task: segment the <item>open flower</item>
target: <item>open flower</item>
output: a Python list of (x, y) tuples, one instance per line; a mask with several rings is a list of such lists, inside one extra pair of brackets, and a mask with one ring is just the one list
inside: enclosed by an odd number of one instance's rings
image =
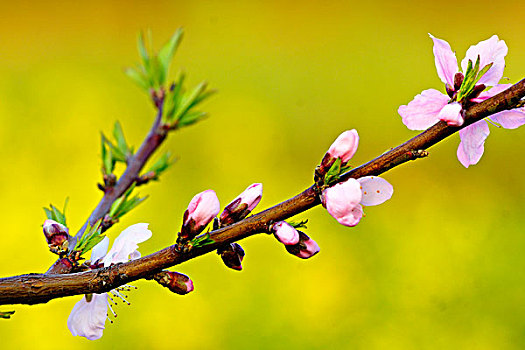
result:
[[(461, 63), (462, 73), (461, 73), (454, 53), (447, 42), (430, 35), (434, 43), (433, 49), (438, 76), (445, 85), (447, 93), (446, 95), (434, 89), (425, 90), (414, 98), (409, 104), (400, 106), (398, 110), (404, 124), (411, 130), (424, 130), (441, 120), (452, 126), (460, 126), (464, 123), (463, 114), (463, 104), (476, 103), (493, 96), (509, 87), (509, 85), (497, 85), (502, 78), (505, 65), (505, 57), (508, 50), (506, 44), (495, 35), (488, 39), (470, 47)], [(457, 152), (458, 158), (465, 167), (477, 163), (483, 154), (484, 148), (484, 142), (489, 133), (487, 122), (482, 120), (467, 127), (460, 131), (461, 142)], [(488, 118), (506, 128), (517, 128), (525, 123), (525, 109), (521, 108), (497, 113)], [(474, 76), (467, 77), (470, 64), (479, 60), (479, 71), (474, 71)], [(493, 86), (493, 88), (483, 92), (486, 86)]]
[(321, 198), (323, 204), (327, 210), (337, 221), (343, 225), (351, 227), (356, 226), (360, 221), (363, 215), (363, 210), (362, 206), (372, 206), (381, 204), (390, 199), (393, 193), (393, 186), (387, 181), (379, 177), (373, 176), (367, 176), (357, 179), (351, 179), (328, 188), (323, 191)]
[[(86, 295), (75, 305), (68, 319), (67, 324), (69, 329), (74, 336), (81, 336), (91, 340), (95, 340), (102, 337), (109, 308), (114, 316), (116, 315), (111, 306), (110, 301), (114, 303), (111, 295), (119, 298), (129, 304), (125, 299), (121, 292), (123, 290), (129, 290), (129, 286), (121, 286), (107, 293)], [(122, 263), (131, 260), (139, 258), (141, 254), (137, 251), (138, 243), (144, 242), (152, 236), (152, 232), (147, 228), (149, 224), (143, 223), (139, 223), (128, 227), (116, 238), (112, 247), (108, 253), (109, 239), (106, 237), (92, 249), (91, 262), (92, 266), (102, 265), (106, 267), (112, 264)]]
[[(352, 227), (358, 224), (363, 215), (362, 205), (369, 206), (380, 204), (391, 198), (393, 191), (392, 185), (385, 180), (381, 178), (373, 176), (368, 176), (363, 178), (355, 179), (351, 178), (343, 182), (334, 185), (323, 190), (321, 194), (321, 201), (323, 205), (332, 216), (341, 224)], [(323, 159), (321, 166), (325, 162), (328, 154), (332, 159), (329, 163), (333, 163), (339, 158), (342, 164), (347, 164), (355, 153), (358, 147), (359, 139), (358, 134), (356, 130), (350, 130), (341, 134), (332, 145)], [(336, 152), (332, 150), (340, 150)]]

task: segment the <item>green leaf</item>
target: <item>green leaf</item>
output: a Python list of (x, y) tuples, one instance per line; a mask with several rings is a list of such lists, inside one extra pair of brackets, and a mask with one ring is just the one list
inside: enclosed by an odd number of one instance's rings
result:
[(208, 233), (204, 234), (195, 238), (191, 241), (191, 245), (195, 248), (196, 248), (208, 245), (215, 243), (215, 241), (214, 240), (210, 238), (210, 234)]
[(124, 71), (126, 75), (130, 78), (140, 87), (146, 91), (148, 91), (150, 87), (148, 81), (148, 80), (144, 73), (135, 68), (126, 68)]
[(491, 63), (483, 67), (480, 71), (477, 76), (477, 80), (476, 82), (480, 80), (487, 72), (493, 65), (493, 63)]
[(171, 154), (169, 153), (171, 152), (167, 152), (160, 157), (146, 172), (153, 172), (157, 175), (165, 171), (168, 167), (172, 165), (173, 163), (170, 159)]
[(180, 108), (178, 108), (177, 112), (174, 119), (178, 120), (182, 118), (189, 110), (194, 104), (195, 99), (197, 99), (201, 93), (203, 93), (207, 86), (207, 82), (202, 82), (196, 86), (189, 94), (184, 96), (181, 103)]
[(148, 55), (144, 40), (144, 36), (143, 32), (140, 32), (138, 36), (137, 44), (140, 57), (141, 57), (142, 61), (143, 64), (146, 69), (146, 72), (150, 71), (149, 70), (149, 55)]
[(46, 208), (46, 207), (43, 208), (48, 219), (53, 220), (67, 227), (66, 222), (65, 209), (66, 209), (68, 201), (68, 197), (66, 199), (63, 212), (62, 212), (57, 208), (54, 205), (50, 204), (50, 208)]
[(196, 111), (194, 112), (190, 112), (183, 115), (179, 120), (177, 124), (179, 127), (188, 126), (206, 117), (208, 113)]
[(169, 68), (170, 64), (179, 45), (183, 37), (183, 29), (179, 27), (175, 32), (170, 39), (161, 49), (158, 54), (159, 62), (166, 77), (169, 72)]
[(121, 154), (123, 154), (126, 159), (129, 154), (130, 151), (125, 139), (122, 128), (119, 122), (115, 122), (114, 128), (113, 135), (117, 143), (117, 147)]
[(300, 222), (288, 221), (288, 223), (292, 226), (297, 229), (302, 228), (307, 228), (308, 219), (304, 219), (306, 220), (301, 220)]

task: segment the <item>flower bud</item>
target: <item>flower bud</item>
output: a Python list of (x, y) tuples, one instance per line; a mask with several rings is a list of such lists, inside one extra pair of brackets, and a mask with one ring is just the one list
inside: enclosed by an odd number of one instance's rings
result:
[(235, 199), (225, 207), (220, 217), (221, 227), (225, 227), (243, 219), (257, 206), (260, 201), (262, 197), (262, 193), (263, 187), (261, 183), (255, 183), (251, 185)]
[(286, 245), (296, 245), (299, 241), (299, 234), (297, 230), (291, 225), (284, 221), (280, 221), (272, 225), (271, 230), (274, 234), (277, 239), (282, 243)]
[(181, 231), (179, 234), (179, 238), (183, 240), (188, 240), (192, 239), (201, 232), (212, 221), (215, 216), (217, 216), (220, 210), (220, 204), (215, 192), (212, 190), (207, 190), (194, 196), (185, 212)]
[(307, 259), (317, 254), (320, 250), (320, 249), (317, 243), (307, 235), (304, 232), (298, 231), (299, 235), (299, 243), (294, 245), (286, 245), (285, 247), (287, 251), (291, 254), (303, 259)]
[(358, 224), (362, 216), (362, 209), (360, 203), (363, 196), (360, 183), (355, 179), (352, 178), (346, 181), (335, 185), (326, 189), (322, 192), (321, 200), (323, 205), (332, 216), (341, 224), (352, 227)]
[(328, 171), (338, 157), (341, 159), (341, 166), (345, 166), (353, 156), (357, 150), (359, 141), (359, 137), (357, 131), (354, 129), (343, 132), (336, 140), (335, 140), (323, 158), (320, 165), (319, 169), (319, 173), (322, 177)]
[(62, 224), (59, 223), (53, 220), (47, 219), (43, 225), (43, 231), (47, 242), (49, 247), (52, 252), (57, 254), (61, 252), (66, 251), (68, 246), (68, 241), (70, 237), (68, 233), (68, 228)]
[(242, 270), (242, 263), (245, 253), (243, 249), (239, 244), (235, 243), (231, 243), (222, 248), (218, 249), (218, 254), (220, 254), (223, 261), (226, 266), (230, 268), (238, 271)]
[(176, 272), (164, 270), (163, 271), (156, 273), (153, 277), (159, 284), (167, 288), (171, 291), (175, 293), (180, 295), (184, 295), (194, 290), (193, 282), (189, 277), (183, 274)]
[(455, 91), (459, 91), (459, 89), (460, 89), (464, 79), (464, 75), (460, 72), (459, 72), (454, 75), (454, 89)]

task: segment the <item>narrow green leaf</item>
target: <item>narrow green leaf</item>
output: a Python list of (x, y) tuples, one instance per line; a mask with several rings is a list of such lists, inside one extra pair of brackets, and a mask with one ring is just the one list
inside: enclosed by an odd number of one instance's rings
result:
[(53, 212), (49, 209), (45, 207), (43, 209), (45, 212), (47, 218), (51, 220), (53, 220), (54, 216), (53, 217)]
[(137, 43), (139, 54), (142, 60), (144, 67), (146, 68), (146, 72), (150, 71), (149, 70), (149, 58), (145, 44), (144, 40), (144, 36), (143, 32), (139, 32), (138, 39)]
[(10, 319), (13, 314), (16, 312), (14, 311), (1, 311), (0, 314), (0, 318), (5, 319)]
[(493, 65), (493, 63), (491, 63), (483, 67), (480, 71), (477, 76), (477, 80), (476, 83), (482, 78)]
[(117, 143), (118, 150), (126, 157), (129, 155), (129, 148), (126, 142), (121, 125), (118, 121), (116, 121), (114, 127), (113, 135)]
[(180, 127), (188, 126), (206, 117), (208, 113), (196, 111), (195, 112), (191, 112), (184, 114), (181, 119), (180, 117), (178, 124), (176, 124)]
[(148, 80), (144, 73), (134, 68), (126, 68), (124, 71), (127, 76), (132, 80), (140, 87), (146, 91), (148, 91), (150, 87), (148, 83)]
[(170, 64), (179, 45), (183, 37), (183, 29), (179, 27), (175, 32), (170, 39), (161, 49), (158, 54), (159, 61), (161, 65), (166, 77), (168, 75), (169, 69)]
[(175, 119), (177, 120), (181, 118), (191, 107), (195, 99), (205, 90), (207, 86), (207, 82), (202, 82), (196, 86), (189, 94), (184, 96), (181, 103), (180, 107), (175, 115)]

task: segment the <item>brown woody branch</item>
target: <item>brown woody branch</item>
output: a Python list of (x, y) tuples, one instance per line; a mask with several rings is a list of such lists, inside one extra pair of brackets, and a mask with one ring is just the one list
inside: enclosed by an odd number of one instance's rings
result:
[[(173, 266), (215, 250), (223, 244), (237, 241), (257, 233), (267, 232), (271, 223), (289, 218), (321, 203), (313, 186), (294, 197), (230, 226), (210, 232), (215, 243), (201, 247), (194, 248), (186, 253), (178, 252), (174, 245), (142, 258), (125, 263), (86, 272), (58, 275), (30, 274), (0, 279), (0, 304), (31, 304), (44, 303), (55, 298), (90, 293), (103, 293), (129, 282), (148, 277), (164, 268)], [(485, 101), (470, 107), (465, 113), (465, 124), (461, 127), (452, 127), (443, 122), (439, 122), (414, 138), (378, 157), (342, 175), (340, 180), (380, 174), (404, 163), (425, 156), (423, 151), (458, 131), (462, 128), (497, 112), (515, 107), (525, 95), (525, 78), (505, 91)]]

